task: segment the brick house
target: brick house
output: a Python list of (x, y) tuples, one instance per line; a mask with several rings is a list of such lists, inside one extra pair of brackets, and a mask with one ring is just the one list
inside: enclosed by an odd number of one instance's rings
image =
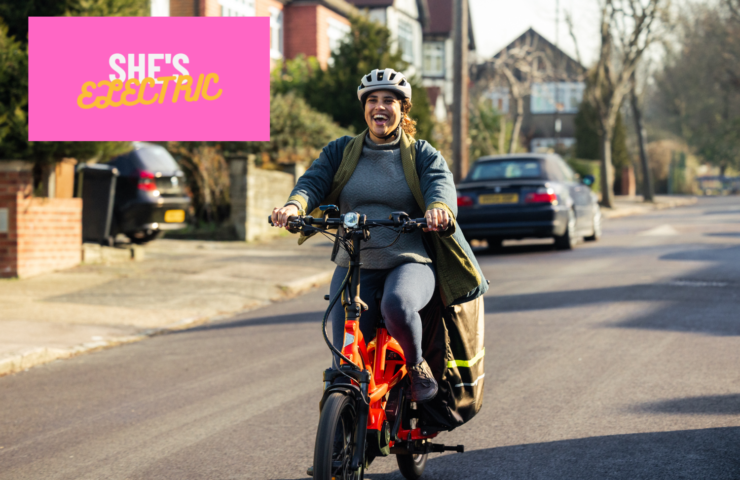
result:
[(350, 30), (350, 15), (358, 13), (356, 8), (344, 0), (151, 0), (151, 16), (270, 16), (270, 29), (271, 61), (273, 66), (278, 60), (295, 58), (299, 54), (316, 57), (324, 69), (328, 64), (332, 51)]
[[(454, 0), (426, 0), (428, 4), (430, 19), (423, 32), (423, 49), (422, 78), (423, 84), (427, 89), (428, 96), (436, 117), (441, 121), (445, 121), (453, 100), (453, 88), (454, 18)], [(470, 19), (470, 9), (468, 9), (468, 63), (473, 66), (476, 62), (476, 48), (472, 21)]]
[(422, 71), (423, 55), (422, 56), (423, 34), (424, 29), (428, 25), (430, 16), (428, 0), (347, 0), (359, 9), (367, 12), (368, 17), (387, 27), (391, 33), (391, 40), (403, 54), (403, 59), (411, 65), (405, 73), (408, 76), (412, 76)]
[[(524, 115), (520, 134), (523, 144), (532, 152), (545, 152), (552, 149), (567, 149), (575, 144), (575, 120), (585, 89), (585, 67), (565, 53), (537, 32), (531, 28), (492, 57), (497, 58), (505, 51), (521, 44), (534, 45), (537, 52), (542, 53), (549, 63), (554, 72), (551, 78), (532, 83), (531, 94), (524, 97)], [(516, 101), (506, 86), (497, 86), (489, 89), (488, 94), (496, 108), (503, 114), (514, 113), (516, 108)], [(478, 80), (495, 75), (493, 60), (478, 67)], [(515, 76), (519, 76), (519, 72), (514, 71)]]

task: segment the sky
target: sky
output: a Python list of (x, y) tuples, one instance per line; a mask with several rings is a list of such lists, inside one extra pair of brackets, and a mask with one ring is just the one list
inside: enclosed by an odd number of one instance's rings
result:
[[(575, 59), (575, 48), (564, 19), (565, 10), (570, 12), (574, 21), (574, 29), (583, 62), (587, 67), (593, 64), (597, 57), (599, 45), (598, 26), (599, 19), (598, 0), (468, 0), (479, 59), (488, 59), (531, 27), (554, 44), (557, 40), (561, 49)], [(559, 34), (556, 39), (556, 21), (559, 17)], [(559, 15), (556, 15), (556, 5), (559, 1)]]

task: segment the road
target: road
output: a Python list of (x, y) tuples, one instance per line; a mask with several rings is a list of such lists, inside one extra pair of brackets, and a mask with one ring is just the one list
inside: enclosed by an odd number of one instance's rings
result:
[[(569, 252), (556, 252), (543, 245), (514, 245), (497, 254), (480, 252), (479, 259), (492, 286), (486, 300), (486, 375), (484, 408), (470, 423), (439, 438), (447, 444), (465, 443), (467, 453), (432, 456), (425, 479), (739, 479), (740, 471), (740, 203), (737, 198), (703, 199), (695, 206), (606, 222), (602, 241), (584, 244)], [(231, 320), (49, 364), (0, 379), (0, 479), (173, 479), (303, 479), (311, 460), (321, 387), (321, 373), (330, 358), (320, 335), (323, 290), (238, 316)], [(377, 459), (365, 477), (374, 480), (401, 479), (392, 457)]]

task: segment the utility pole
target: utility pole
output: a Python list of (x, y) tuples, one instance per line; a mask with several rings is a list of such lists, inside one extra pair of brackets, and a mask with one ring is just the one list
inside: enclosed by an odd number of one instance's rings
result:
[(453, 57), (454, 61), (453, 90), (453, 133), (452, 150), (454, 165), (454, 178), (456, 183), (463, 180), (468, 170), (468, 55), (468, 0), (454, 0), (454, 52)]

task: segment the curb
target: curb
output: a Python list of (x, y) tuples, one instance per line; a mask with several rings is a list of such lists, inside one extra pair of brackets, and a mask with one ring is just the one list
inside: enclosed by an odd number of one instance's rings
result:
[(307, 291), (320, 286), (330, 283), (334, 273), (334, 270), (332, 269), (307, 277), (282, 284), (278, 284), (278, 286), (284, 294), (283, 299), (297, 296)]
[(0, 359), (0, 377), (20, 372), (49, 362), (71, 358), (79, 355), (139, 341), (159, 335), (191, 328), (220, 320), (225, 320), (239, 313), (249, 311), (295, 297), (312, 289), (329, 283), (335, 270), (328, 270), (314, 275), (277, 285), (283, 294), (279, 296), (266, 301), (257, 301), (244, 305), (241, 309), (228, 312), (219, 312), (212, 315), (200, 317), (190, 317), (164, 327), (147, 329), (133, 335), (125, 336), (85, 343), (68, 348), (54, 348), (40, 347), (26, 350), (8, 358)]
[(644, 214), (656, 211), (692, 205), (698, 202), (698, 197), (687, 197), (689, 198), (673, 199), (668, 201), (650, 204), (642, 204), (615, 210), (602, 209), (602, 217), (608, 219), (620, 218), (624, 217)]

